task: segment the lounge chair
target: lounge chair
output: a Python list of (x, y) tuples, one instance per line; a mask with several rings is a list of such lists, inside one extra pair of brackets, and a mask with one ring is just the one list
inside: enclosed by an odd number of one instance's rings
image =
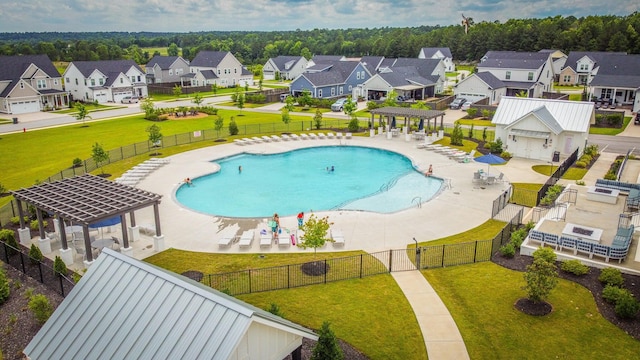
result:
[(258, 137), (253, 137), (251, 138), (255, 143), (259, 143), (263, 142), (263, 139), (262, 139)]
[(343, 136), (342, 133), (336, 133), (336, 139), (342, 139)]
[(295, 242), (292, 241), (293, 245), (298, 245), (303, 242), (304, 242), (304, 231), (299, 229), (297, 229), (295, 235)]
[(292, 236), (295, 236), (287, 229), (283, 229), (282, 233), (279, 234), (277, 239), (276, 242), (280, 247), (290, 246), (292, 243)]
[(292, 134), (290, 135), (289, 135), (292, 140), (299, 140), (302, 138), (296, 134)]
[(268, 230), (264, 229), (263, 228), (260, 232), (260, 247), (269, 247), (272, 245), (272, 241), (274, 237), (274, 233)]
[(345, 138), (347, 139), (351, 139), (352, 135), (353, 134), (348, 132), (345, 134)]
[(429, 150), (434, 151), (442, 147), (444, 147), (440, 144), (432, 144), (425, 146), (425, 149)]
[(271, 135), (270, 138), (273, 139), (271, 140), (276, 142), (281, 141), (281, 137), (280, 137), (276, 135)]
[(270, 142), (272, 141), (272, 137), (271, 139), (270, 137), (265, 135), (266, 136), (261, 136), (261, 139), (265, 142)]
[(333, 240), (333, 245), (336, 246), (344, 246), (345, 242), (345, 240), (342, 231), (339, 229), (332, 229), (331, 232), (331, 236)]
[(150, 164), (151, 162), (158, 163), (167, 164), (171, 161), (169, 159), (159, 158), (152, 158), (147, 160), (146, 159), (145, 163), (149, 162)]
[(307, 140), (311, 138), (306, 134), (302, 133), (304, 134), (300, 134), (300, 136), (299, 136), (301, 140)]
[(241, 139), (234, 139), (234, 143), (237, 145), (244, 146), (246, 143), (247, 142)]
[(224, 233), (223, 233), (221, 237), (218, 241), (219, 248), (220, 247), (225, 247), (230, 245), (237, 237), (236, 238), (237, 231), (228, 231)]
[(254, 236), (254, 230), (247, 230), (245, 231), (244, 231), (240, 238), (238, 242), (240, 247), (251, 247)]
[(282, 134), (280, 137), (283, 141), (288, 141), (293, 139), (290, 136), (286, 134)]
[(327, 133), (327, 137), (328, 139), (332, 139), (334, 138), (334, 134), (332, 132), (328, 132), (330, 133)]
[(147, 224), (142, 224), (138, 225), (140, 230), (140, 232), (142, 232), (148, 235), (156, 235), (156, 229), (154, 224), (145, 223)]
[(317, 133), (317, 137), (320, 139), (325, 139), (326, 137), (327, 136), (323, 133)]
[(314, 133), (309, 133), (308, 136), (310, 139), (314, 140), (318, 139), (318, 136)]

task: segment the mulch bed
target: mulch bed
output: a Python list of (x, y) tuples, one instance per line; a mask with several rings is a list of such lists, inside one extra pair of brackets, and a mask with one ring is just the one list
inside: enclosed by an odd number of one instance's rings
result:
[[(614, 306), (604, 301), (602, 294), (603, 286), (598, 279), (600, 272), (598, 269), (592, 268), (588, 274), (581, 276), (577, 276), (559, 269), (559, 274), (560, 278), (575, 282), (587, 288), (593, 295), (599, 311), (604, 318), (636, 339), (640, 341), (640, 315), (637, 315), (635, 319), (631, 320), (620, 319), (616, 316)], [(529, 256), (524, 256), (517, 254), (511, 259), (504, 257), (497, 252), (492, 258), (492, 262), (509, 269), (525, 272), (527, 266), (532, 263), (533, 258)], [(625, 281), (624, 287), (632, 293), (636, 299), (640, 299), (640, 277), (623, 273), (622, 275)], [(558, 262), (558, 269), (561, 264)]]
[(323, 261), (316, 261), (312, 262), (308, 262), (302, 265), (301, 264), (301, 269), (304, 274), (311, 276), (318, 276), (325, 275), (329, 270), (330, 266)]

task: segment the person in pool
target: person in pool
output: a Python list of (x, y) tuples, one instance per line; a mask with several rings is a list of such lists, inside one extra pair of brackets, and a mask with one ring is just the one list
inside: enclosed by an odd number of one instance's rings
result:
[(188, 176), (184, 181), (188, 186), (192, 186), (193, 185), (191, 180)]

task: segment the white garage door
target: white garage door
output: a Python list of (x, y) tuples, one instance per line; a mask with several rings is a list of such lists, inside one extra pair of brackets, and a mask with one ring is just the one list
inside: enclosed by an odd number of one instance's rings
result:
[(124, 98), (126, 96), (133, 96), (132, 92), (130, 91), (126, 91), (128, 92), (118, 92), (113, 94), (114, 98), (114, 102), (119, 103), (121, 102), (122, 98)]
[(40, 108), (37, 100), (34, 100), (30, 101), (21, 101), (11, 102), (10, 105), (12, 114), (18, 114), (34, 112), (39, 112)]
[(480, 100), (486, 97), (486, 95), (485, 94), (465, 93), (456, 93), (456, 97), (460, 97), (472, 102), (475, 102)]

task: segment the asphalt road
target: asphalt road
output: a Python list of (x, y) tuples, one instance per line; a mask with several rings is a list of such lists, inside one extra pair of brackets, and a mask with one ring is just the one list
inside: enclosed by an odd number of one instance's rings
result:
[(622, 154), (626, 154), (628, 150), (634, 149), (640, 149), (640, 139), (636, 137), (624, 136), (619, 136), (600, 135), (590, 134), (588, 140), (588, 144), (595, 144), (599, 146), (600, 151), (612, 153)]

